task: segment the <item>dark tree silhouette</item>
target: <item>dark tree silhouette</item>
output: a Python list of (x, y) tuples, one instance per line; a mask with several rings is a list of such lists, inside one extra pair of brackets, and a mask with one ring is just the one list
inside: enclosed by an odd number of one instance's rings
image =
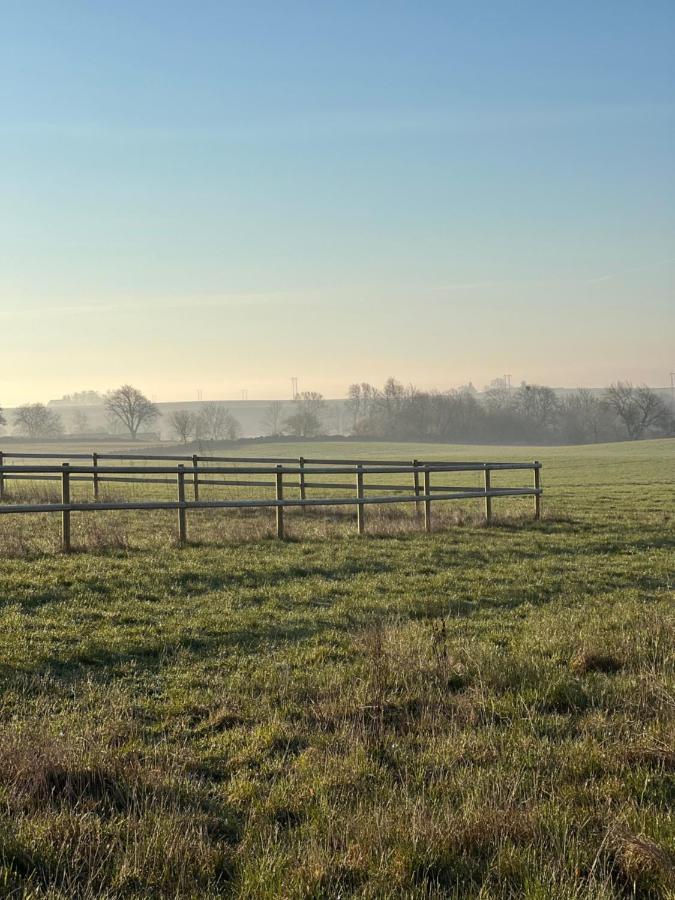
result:
[(605, 404), (623, 423), (631, 439), (639, 439), (651, 427), (665, 424), (667, 417), (667, 410), (663, 401), (652, 389), (645, 385), (635, 387), (629, 382), (618, 382), (613, 384), (605, 391), (604, 400)]
[(160, 414), (158, 408), (138, 389), (130, 385), (124, 385), (116, 390), (109, 393), (105, 399), (105, 407), (109, 414), (121, 422), (127, 429), (132, 439), (135, 440), (140, 426), (154, 421)]

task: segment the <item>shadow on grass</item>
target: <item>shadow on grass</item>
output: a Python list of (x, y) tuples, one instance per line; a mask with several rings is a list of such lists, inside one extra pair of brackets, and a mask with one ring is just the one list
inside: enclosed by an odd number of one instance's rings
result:
[[(233, 589), (251, 589), (272, 588), (307, 579), (320, 579), (327, 582), (341, 582), (357, 576), (383, 574), (393, 570), (393, 563), (366, 556), (358, 559), (349, 557), (329, 565), (323, 563), (283, 564), (282, 560), (272, 566), (268, 560), (262, 568), (254, 559), (249, 568), (233, 572), (214, 569), (212, 559), (207, 561), (211, 569), (207, 572), (194, 569), (174, 571), (167, 567), (161, 573), (146, 569), (142, 577), (135, 572), (128, 571), (115, 575), (109, 571), (105, 575), (81, 579), (74, 572), (72, 578), (50, 585), (48, 589), (36, 591), (32, 583), (25, 582), (17, 587), (15, 596), (9, 590), (0, 597), (0, 606), (18, 604), (28, 611), (48, 605), (68, 602), (75, 595), (91, 594), (96, 602), (108, 600), (125, 593), (129, 600), (157, 602), (178, 595), (185, 595), (187, 602), (192, 598)], [(153, 555), (142, 551), (134, 551), (133, 555), (136, 559)], [(124, 554), (124, 562), (133, 554)], [(28, 597), (20, 596), (27, 590)]]
[[(163, 559), (161, 570), (154, 551), (136, 550), (89, 555), (86, 569), (58, 558), (43, 560), (43, 573), (56, 582), (36, 591), (27, 569), (15, 590), (5, 590), (0, 602), (37, 615), (42, 607), (69, 603), (78, 612), (73, 627), (89, 629), (89, 641), (47, 643), (48, 655), (37, 653), (31, 661), (4, 667), (8, 677), (47, 670), (63, 680), (92, 672), (95, 678), (112, 679), (132, 664), (153, 672), (182, 653), (202, 659), (230, 649), (252, 654), (271, 646), (320, 640), (335, 641), (359, 627), (399, 615), (415, 620), (443, 616), (473, 616), (484, 610), (512, 610), (524, 605), (539, 607), (566, 596), (634, 589), (650, 595), (667, 587), (654, 573), (617, 567), (615, 556), (675, 546), (675, 539), (656, 528), (643, 528), (640, 541), (609, 541), (601, 526), (583, 525), (584, 538), (571, 546), (555, 540), (560, 534), (578, 536), (578, 523), (545, 522), (526, 525), (505, 522), (492, 529), (460, 528), (458, 540), (444, 541), (453, 532), (435, 533), (428, 542), (410, 534), (339, 541), (327, 563), (324, 538), (288, 546), (259, 540), (245, 556), (229, 548), (175, 551)], [(209, 627), (199, 630), (189, 623), (190, 611), (198, 618), (205, 609), (192, 610), (196, 600), (223, 592), (228, 607), (221, 627), (209, 612)], [(170, 602), (172, 633), (138, 638), (139, 632), (153, 627), (154, 604)], [(114, 627), (118, 639), (127, 625), (136, 632), (123, 647), (105, 642), (104, 625)], [(254, 606), (263, 610), (254, 622), (242, 625), (236, 621)], [(500, 577), (488, 585), (479, 577), (488, 567)], [(554, 558), (575, 560), (573, 566), (547, 564)], [(176, 603), (185, 605), (185, 621), (176, 618)], [(532, 563), (532, 578), (523, 579), (523, 564)], [(541, 549), (531, 547), (533, 534), (541, 535)], [(219, 596), (205, 602), (217, 607)], [(295, 621), (283, 618), (290, 610)]]
[(37, 657), (34, 665), (5, 665), (0, 668), (4, 680), (20, 679), (39, 673), (42, 677), (52, 676), (63, 682), (76, 681), (86, 678), (106, 683), (114, 681), (131, 669), (147, 673), (156, 673), (185, 654), (199, 660), (213, 659), (219, 653), (228, 652), (250, 654), (296, 642), (309, 642), (327, 634), (352, 634), (355, 626), (364, 623), (351, 621), (338, 622), (321, 619), (315, 619), (301, 624), (286, 624), (273, 621), (251, 627), (232, 628), (224, 632), (205, 631), (183, 635), (162, 642), (156, 641), (117, 649), (103, 643), (70, 653), (61, 645), (52, 653)]

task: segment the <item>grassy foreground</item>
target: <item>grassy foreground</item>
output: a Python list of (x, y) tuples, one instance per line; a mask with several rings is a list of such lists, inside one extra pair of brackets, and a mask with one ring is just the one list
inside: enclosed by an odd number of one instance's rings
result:
[(146, 520), (130, 515), (103, 536), (84, 515), (76, 533), (88, 551), (65, 558), (54, 553), (57, 523), (37, 518), (17, 532), (6, 516), (0, 536), (0, 896), (23, 898), (269, 897), (646, 898), (673, 897), (675, 718), (673, 588), (675, 577), (675, 442), (656, 442), (562, 449), (312, 445), (265, 446), (260, 455), (282, 454), (542, 460), (546, 519), (509, 518), (487, 530), (469, 509), (452, 525), (427, 536), (372, 514), (372, 534), (360, 540), (345, 518), (287, 517), (294, 541), (273, 542), (270, 517), (213, 530), (195, 515), (194, 545), (180, 550), (171, 541), (174, 518), (160, 514), (149, 535)]

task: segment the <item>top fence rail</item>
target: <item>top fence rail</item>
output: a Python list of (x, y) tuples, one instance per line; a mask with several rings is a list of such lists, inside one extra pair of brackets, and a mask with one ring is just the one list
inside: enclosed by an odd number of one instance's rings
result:
[[(0, 450), (0, 459), (47, 459), (60, 460), (109, 460), (155, 462), (167, 461), (172, 462), (191, 462), (196, 460), (200, 463), (240, 463), (260, 465), (271, 465), (300, 463), (305, 466), (354, 466), (358, 465), (369, 466), (374, 465), (390, 467), (407, 466), (423, 462), (417, 459), (394, 460), (357, 458), (315, 458), (300, 456), (257, 457), (204, 455), (200, 454), (139, 454), (125, 453), (115, 454), (93, 451), (89, 453), (70, 453), (7, 452)], [(494, 461), (441, 461), (437, 462), (430, 461), (428, 465), (448, 465), (475, 466), (482, 467), (486, 465), (496, 468), (500, 466), (520, 466), (524, 468), (531, 468), (533, 463), (507, 464)]]
[[(68, 469), (72, 475), (86, 474), (90, 475), (125, 474), (133, 475), (154, 474), (191, 475), (205, 473), (209, 475), (268, 474), (297, 475), (308, 474), (305, 468), (295, 465), (284, 465), (255, 467), (214, 466), (207, 469), (197, 466), (145, 466), (141, 468), (129, 466), (99, 466), (69, 465)], [(541, 463), (471, 463), (467, 464), (455, 463), (421, 463), (417, 465), (399, 465), (388, 467), (378, 465), (328, 466), (311, 469), (313, 475), (353, 474), (360, 468), (364, 475), (381, 474), (409, 474), (431, 472), (466, 472), (490, 470), (532, 470), (541, 468)], [(14, 473), (35, 474), (55, 474), (63, 472), (63, 465), (1, 465), (0, 470), (6, 476)]]

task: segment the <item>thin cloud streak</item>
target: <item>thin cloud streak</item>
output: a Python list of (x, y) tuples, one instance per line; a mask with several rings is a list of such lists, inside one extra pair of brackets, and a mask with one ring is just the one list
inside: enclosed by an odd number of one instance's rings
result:
[(39, 305), (15, 307), (4, 312), (2, 317), (13, 318), (58, 315), (98, 315), (107, 313), (116, 314), (127, 312), (134, 313), (145, 312), (156, 313), (164, 311), (171, 311), (241, 307), (256, 305), (278, 304), (282, 301), (295, 305), (300, 302), (298, 294), (293, 292), (273, 292), (269, 293), (259, 293), (228, 295), (212, 298), (187, 299), (183, 301), (141, 300), (127, 300), (116, 302), (96, 304), (79, 304)]
[(588, 280), (584, 283), (588, 285), (598, 284), (622, 278), (636, 273), (647, 272), (653, 272), (665, 267), (675, 262), (675, 258), (670, 258), (652, 266), (646, 266), (634, 267), (614, 272), (601, 275)]

